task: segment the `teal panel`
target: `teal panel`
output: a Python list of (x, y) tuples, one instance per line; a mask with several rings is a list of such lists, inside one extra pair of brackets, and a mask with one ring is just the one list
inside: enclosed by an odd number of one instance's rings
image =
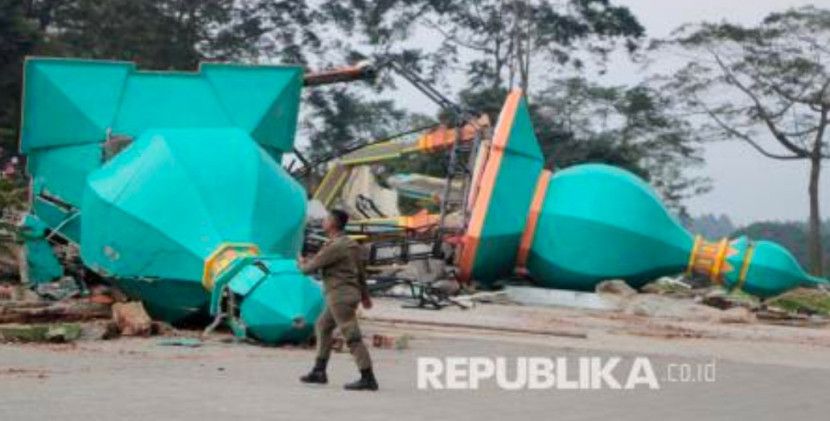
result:
[(32, 205), (31, 212), (35, 215), (48, 226), (57, 228), (60, 225), (60, 234), (65, 238), (75, 243), (80, 243), (80, 231), (81, 219), (78, 217), (71, 217), (74, 213), (51, 203), (40, 198), (34, 197)]
[[(126, 89), (113, 128), (114, 133), (130, 135), (136, 137), (148, 128), (231, 127), (232, 124), (210, 86), (197, 74), (153, 72), (140, 72), (131, 75), (127, 82)], [(176, 95), (169, 94), (176, 91)]]
[(102, 161), (102, 152), (100, 144), (85, 144), (58, 148), (38, 149), (30, 154), (27, 165), (29, 172), (44, 192), (74, 206), (79, 207), (83, 196), (84, 183), (88, 174), (99, 167)]
[(55, 255), (50, 244), (46, 239), (46, 234), (47, 225), (41, 220), (31, 215), (26, 215), (20, 228), (20, 235), (24, 241), (23, 242), (24, 251), (28, 268), (28, 273), (29, 281), (36, 285), (53, 281), (60, 277), (63, 273), (63, 269)]
[(292, 150), (294, 142), (302, 83), (302, 68), (296, 67), (256, 66), (257, 67), (230, 66), (207, 63), (202, 65), (201, 70), (210, 83), (234, 124), (251, 133), (253, 138), (261, 145), (287, 152)]
[(302, 69), (298, 67), (264, 66), (247, 66), (213, 63), (203, 65), (201, 72), (158, 72), (138, 71), (132, 63), (36, 58), (27, 61), (25, 70), (24, 113), (20, 150), (27, 152), (36, 148), (103, 142), (108, 132), (135, 137), (152, 128), (186, 128), (237, 127), (249, 134), (259, 143), (283, 152), (291, 151), (294, 142), (302, 83)]
[(240, 314), (248, 329), (248, 334), (264, 342), (273, 343), (305, 340), (313, 334), (314, 323), (323, 309), (324, 301), (320, 285), (300, 273), (294, 260), (264, 260), (271, 272), (267, 279), (259, 283), (244, 296)]
[(542, 164), (539, 160), (529, 159), (522, 155), (512, 155), (506, 154), (501, 163), (501, 169), (496, 179), (490, 204), (480, 238), (473, 268), (473, 277), (483, 283), (487, 283), (510, 276), (515, 266), (521, 236), (525, 226), (540, 171), (542, 170)]
[(517, 154), (522, 155), (532, 160), (537, 161), (544, 162), (544, 157), (535, 134), (534, 128), (531, 120), (526, 99), (522, 97), (518, 104), (510, 135), (510, 139), (504, 147), (512, 154)]
[(25, 70), (23, 124), (21, 132), (21, 151), (25, 153), (32, 149), (65, 145), (98, 142), (104, 139), (118, 108), (117, 106), (127, 74), (135, 67), (130, 63), (106, 62), (40, 58), (31, 58), (26, 61)]
[[(472, 277), (485, 284), (511, 275), (515, 266), (521, 236), (525, 226), (538, 178), (543, 168), (544, 158), (539, 147), (529, 115), (525, 98), (521, 97), (517, 106), (508, 138), (504, 146), (504, 152), (496, 179), (492, 187), (493, 191), (487, 210), (472, 269)], [(500, 121), (511, 117), (502, 115)]]
[[(808, 285), (804, 281), (809, 279), (794, 257), (788, 251), (778, 244), (767, 241), (757, 241), (755, 245), (754, 255), (747, 276), (748, 281), (743, 289), (747, 292), (765, 297), (779, 294), (797, 286)], [(763, 282), (751, 282), (757, 280)]]
[(36, 285), (51, 282), (62, 276), (63, 272), (63, 268), (55, 256), (51, 246), (45, 239), (41, 238), (40, 239), (28, 240), (24, 242), (25, 251), (27, 260), (29, 280)]
[(245, 296), (261, 282), (266, 278), (266, 273), (259, 267), (255, 265), (247, 265), (235, 274), (233, 278), (229, 283), (229, 287), (233, 292), (242, 296)]

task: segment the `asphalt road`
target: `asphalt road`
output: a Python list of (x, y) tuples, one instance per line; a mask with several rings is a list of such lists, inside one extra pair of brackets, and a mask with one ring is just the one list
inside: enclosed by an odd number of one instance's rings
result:
[(501, 390), (493, 381), (485, 382), (479, 390), (418, 390), (416, 371), (418, 357), (503, 357), (515, 362), (517, 357), (565, 357), (577, 362), (579, 357), (615, 357), (613, 350), (598, 352), (557, 345), (555, 338), (545, 344), (530, 344), (500, 337), (443, 336), (416, 336), (405, 351), (372, 349), (381, 390), (376, 393), (342, 391), (340, 385), (356, 376), (349, 354), (335, 354), (331, 365), (329, 386), (315, 387), (300, 384), (296, 379), (308, 369), (314, 355), (310, 350), (294, 348), (266, 348), (248, 345), (208, 342), (202, 348), (161, 347), (158, 339), (123, 339), (106, 342), (82, 342), (75, 346), (0, 345), (0, 420), (58, 420), (77, 421), (110, 420), (322, 420), (345, 419), (368, 420), (502, 420), (517, 416), (529, 419), (584, 420), (779, 420), (783, 419), (822, 420), (830, 417), (830, 370), (766, 364), (753, 364), (732, 360), (716, 360), (715, 382), (674, 383), (667, 380), (669, 364), (687, 364), (693, 368), (712, 360), (622, 353), (622, 368), (636, 357), (648, 357), (661, 387), (655, 391), (643, 386), (633, 390)]

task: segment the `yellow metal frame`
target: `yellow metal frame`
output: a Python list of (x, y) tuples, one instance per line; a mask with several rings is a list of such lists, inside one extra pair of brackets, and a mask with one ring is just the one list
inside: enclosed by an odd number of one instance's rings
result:
[(703, 242), (702, 236), (699, 235), (695, 236), (694, 243), (690, 256), (686, 271), (687, 276), (692, 274), (695, 262), (696, 262), (697, 256), (699, 249)]
[(748, 244), (746, 252), (742, 266), (739, 276), (738, 282), (735, 288), (736, 291), (740, 291), (744, 286), (754, 253), (755, 248), (754, 244)]
[(255, 244), (247, 243), (223, 243), (205, 259), (202, 282), (203, 286), (208, 290), (212, 290), (216, 277), (220, 274), (236, 260), (241, 257), (260, 255), (260, 250)]
[[(457, 142), (465, 142), (473, 140), (476, 132), (480, 127), (490, 127), (489, 118), (484, 114), (473, 124), (467, 124), (461, 127), (461, 139), (459, 140), (457, 134), (458, 128), (448, 127), (441, 127), (427, 132), (419, 136), (412, 145), (390, 153), (360, 158), (349, 159), (344, 156), (328, 171), (314, 193), (313, 198), (319, 200), (328, 208), (343, 186), (351, 173), (351, 168), (364, 165), (396, 159), (412, 153), (434, 153), (450, 147)], [(338, 165), (347, 170), (341, 180), (336, 180), (336, 184), (330, 191), (330, 197), (320, 197), (320, 186), (324, 186), (335, 172)], [(366, 146), (364, 150), (382, 149), (387, 146), (398, 142), (391, 140)]]

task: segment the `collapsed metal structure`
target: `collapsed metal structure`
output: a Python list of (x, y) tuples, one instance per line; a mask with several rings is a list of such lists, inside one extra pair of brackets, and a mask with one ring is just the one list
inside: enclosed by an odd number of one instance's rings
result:
[[(49, 244), (56, 239), (78, 245), (82, 266), (144, 302), (151, 316), (173, 322), (211, 315), (215, 325), (225, 320), (237, 334), (272, 343), (305, 339), (323, 304), (318, 284), (299, 273), (295, 261), (302, 247), (308, 194), (292, 176), (313, 171), (320, 163), (309, 163), (293, 145), (302, 86), (370, 79), (387, 68), (399, 73), (450, 115), (447, 125), (421, 130), (413, 136), (360, 146), (326, 163), (329, 171), (312, 196), (324, 206), (332, 206), (345, 180), (356, 166), (382, 163), (410, 154), (444, 154), (446, 170), (435, 213), (389, 218), (356, 219), (349, 231), (369, 246), (368, 262), (380, 264), (439, 258), (457, 265), (458, 280), (493, 287), (499, 280), (521, 274), (543, 287), (587, 290), (606, 278), (619, 278), (637, 287), (660, 276), (686, 272), (708, 276), (713, 282), (765, 297), (802, 285), (828, 284), (826, 280), (806, 275), (789, 252), (774, 243), (743, 238), (708, 242), (685, 231), (644, 181), (616, 167), (583, 164), (554, 173), (546, 168), (522, 92), (511, 92), (492, 131), (488, 120), (458, 106), (413, 73), (393, 61), (377, 67), (363, 65), (308, 75), (295, 67), (204, 64), (197, 73), (138, 71), (132, 63), (30, 58), (26, 65), (21, 151), (27, 155), (31, 177), (31, 212), (22, 223), (34, 281), (48, 282), (62, 273)], [(282, 168), (282, 156), (294, 152), (304, 164), (304, 169)]]

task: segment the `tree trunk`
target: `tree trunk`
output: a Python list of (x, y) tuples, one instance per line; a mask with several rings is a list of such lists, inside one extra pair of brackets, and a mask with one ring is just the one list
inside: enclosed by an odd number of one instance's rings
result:
[(823, 276), (823, 251), (821, 237), (821, 222), (819, 204), (819, 188), (821, 165), (821, 155), (811, 158), (811, 167), (809, 187), (809, 195), (810, 205), (808, 245), (809, 251), (810, 266), (812, 274), (818, 276)]

